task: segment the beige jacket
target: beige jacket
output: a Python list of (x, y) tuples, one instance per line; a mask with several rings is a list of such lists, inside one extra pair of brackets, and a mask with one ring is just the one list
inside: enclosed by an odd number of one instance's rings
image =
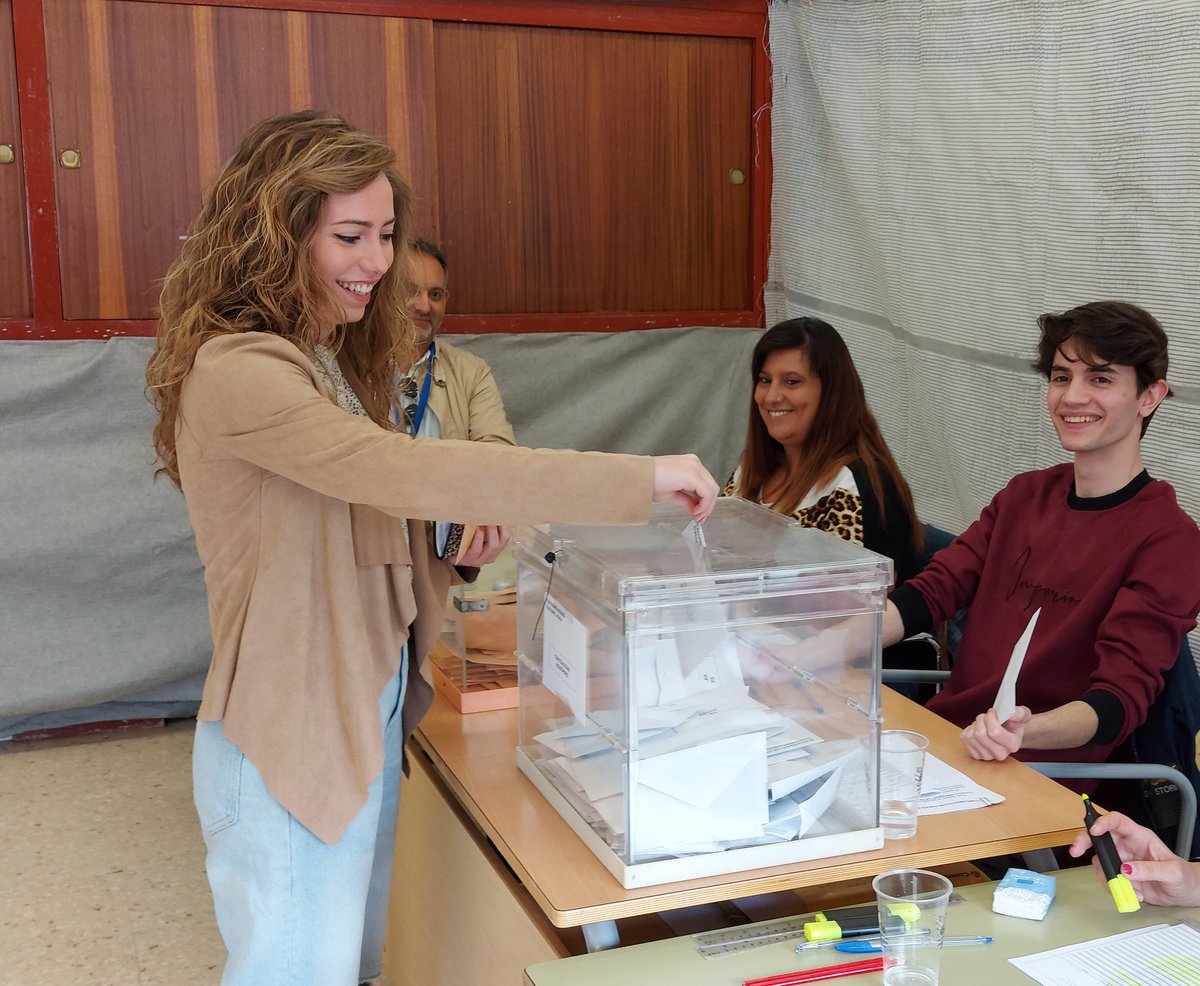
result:
[(443, 341), (439, 338), (436, 342), (436, 356), (433, 369), (434, 378), (429, 397), (429, 407), (436, 415), (441, 428), (441, 438), (516, 445), (514, 433), (506, 417), (500, 394), (489, 366), (482, 358)]
[(338, 840), (363, 803), (383, 760), (378, 700), (386, 681), (398, 671), (401, 647), (413, 628), (405, 729), (411, 731), (431, 702), (431, 690), (418, 671), (441, 620), (452, 570), (428, 555), (424, 521), (450, 517), (469, 523), (517, 525), (553, 521), (624, 524), (645, 522), (653, 494), (653, 464), (648, 458), (565, 451), (514, 449), (486, 443), (411, 439), (344, 412), (331, 401), (315, 367), (294, 345), (272, 334), (244, 333), (212, 339), (202, 347), (182, 391), (177, 447), (181, 481), (205, 574), (214, 651), (198, 718), (224, 721), (224, 732), (258, 768), (275, 798), (327, 844)]

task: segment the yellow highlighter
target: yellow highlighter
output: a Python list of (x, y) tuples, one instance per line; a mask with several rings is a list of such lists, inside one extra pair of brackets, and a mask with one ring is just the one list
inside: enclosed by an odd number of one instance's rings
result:
[(807, 942), (830, 942), (852, 937), (867, 935), (877, 935), (884, 931), (903, 930), (912, 927), (919, 915), (919, 909), (916, 904), (900, 902), (886, 907), (885, 927), (880, 926), (880, 913), (878, 907), (874, 905), (848, 907), (831, 910), (828, 915), (819, 911), (815, 914), (813, 920), (804, 924), (804, 934)]
[(1140, 910), (1140, 904), (1130, 881), (1121, 872), (1121, 862), (1110, 834), (1095, 835), (1091, 834), (1091, 826), (1100, 818), (1087, 794), (1081, 795), (1085, 805), (1085, 827), (1091, 837), (1096, 855), (1099, 860), (1104, 877), (1107, 882), (1118, 911), (1123, 914)]

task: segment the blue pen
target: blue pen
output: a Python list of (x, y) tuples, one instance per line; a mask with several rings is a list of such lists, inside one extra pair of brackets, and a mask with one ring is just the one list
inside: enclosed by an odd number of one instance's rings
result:
[[(865, 946), (881, 944), (882, 939), (878, 935), (847, 940), (836, 939), (806, 942), (801, 942), (795, 946), (795, 952), (801, 952), (815, 950), (836, 948), (853, 942)], [(865, 947), (861, 949), (854, 949), (854, 951), (871, 951), (870, 948)], [(841, 949), (845, 952), (850, 949)]]
[[(873, 953), (882, 951), (882, 939), (866, 939), (864, 940), (851, 940), (839, 942), (834, 946), (837, 951), (847, 953)], [(989, 936), (945, 936), (942, 941), (943, 946), (952, 946), (990, 943), (994, 939)]]

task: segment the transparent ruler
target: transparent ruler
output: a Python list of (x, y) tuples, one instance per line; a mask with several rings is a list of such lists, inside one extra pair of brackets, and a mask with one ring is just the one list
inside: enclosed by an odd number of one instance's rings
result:
[[(717, 930), (693, 935), (697, 952), (706, 959), (719, 958), (790, 940), (804, 941), (804, 923), (814, 921), (815, 913), (811, 912), (806, 914), (764, 922), (759, 924)], [(949, 904), (960, 903), (965, 899), (956, 891), (952, 891)], [(824, 912), (827, 916), (836, 917), (837, 907)]]
[(813, 914), (779, 919), (760, 924), (719, 930), (693, 935), (697, 951), (703, 958), (717, 958), (792, 939), (804, 940), (804, 923), (813, 920)]

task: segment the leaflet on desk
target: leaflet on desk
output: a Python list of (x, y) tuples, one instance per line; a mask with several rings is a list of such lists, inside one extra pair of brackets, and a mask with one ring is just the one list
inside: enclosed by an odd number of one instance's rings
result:
[(930, 815), (972, 809), (1002, 803), (1005, 799), (1002, 795), (983, 787), (961, 772), (934, 756), (926, 754), (918, 809), (919, 815)]

